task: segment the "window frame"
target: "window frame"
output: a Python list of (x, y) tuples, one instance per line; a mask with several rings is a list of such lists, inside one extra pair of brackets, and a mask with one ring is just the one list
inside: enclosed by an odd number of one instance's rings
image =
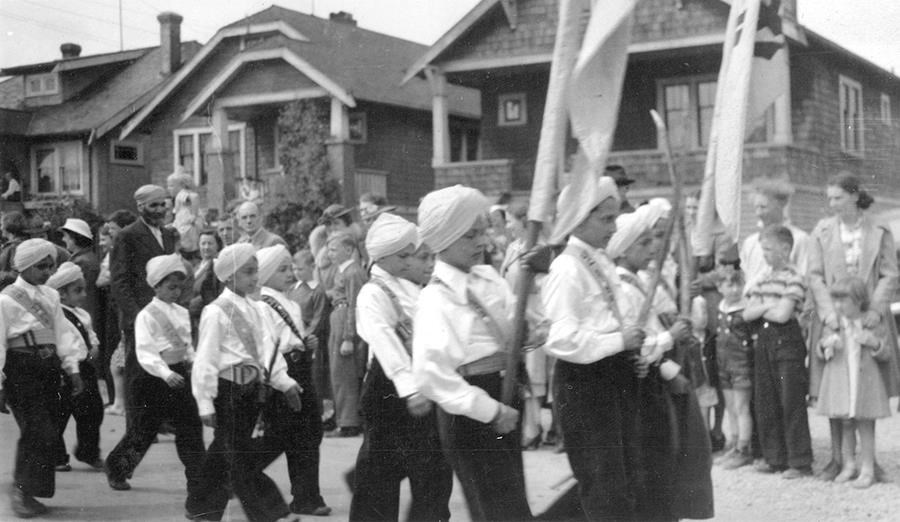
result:
[[(46, 73), (30, 74), (24, 76), (24, 91), (26, 97), (35, 97), (59, 94), (60, 90), (60, 84), (58, 74), (51, 72)], [(35, 91), (30, 86), (30, 81), (35, 79), (40, 80), (41, 89)], [(46, 89), (46, 81), (52, 78), (54, 81), (54, 88), (50, 89)]]
[(891, 99), (889, 94), (882, 92), (880, 95), (880, 116), (881, 122), (887, 125), (892, 125), (891, 103)]
[[(354, 144), (367, 144), (367, 116), (365, 111), (353, 111), (348, 113), (348, 129), (348, 142)], [(359, 133), (354, 133), (354, 120), (358, 120)]]
[[(706, 150), (708, 146), (709, 135), (706, 137), (707, 143), (701, 145), (699, 109), (699, 84), (718, 81), (718, 75), (714, 73), (702, 74), (689, 75), (661, 78), (656, 79), (656, 108), (665, 120), (668, 128), (669, 124), (667, 118), (668, 114), (665, 101), (665, 91), (666, 87), (677, 85), (688, 85), (688, 120), (690, 127), (690, 137), (689, 142), (685, 150), (691, 151)], [(662, 137), (658, 135), (657, 144), (657, 149), (662, 151)], [(672, 131), (669, 127), (669, 134), (672, 135)]]
[[(864, 99), (862, 86), (860, 82), (842, 74), (839, 75), (838, 98), (840, 142), (841, 150), (845, 153), (857, 156), (863, 156), (865, 151)], [(857, 92), (858, 112), (855, 117), (860, 126), (853, 128), (858, 130), (858, 148), (848, 147), (848, 126), (845, 120), (845, 114), (846, 110), (844, 93), (846, 88)]]
[[(136, 141), (121, 141), (113, 139), (114, 140), (110, 140), (109, 159), (110, 163), (115, 164), (139, 166), (144, 166), (144, 161), (143, 144)], [(133, 160), (122, 159), (116, 158), (116, 147), (135, 147), (137, 159)]]
[[(87, 180), (84, 160), (85, 154), (83, 142), (79, 140), (62, 141), (32, 144), (29, 149), (30, 169), (30, 193), (39, 196), (50, 196), (73, 195), (83, 197), (87, 195)], [(79, 185), (79, 190), (62, 191), (63, 183), (59, 170), (60, 166), (59, 156), (61, 148), (72, 146), (77, 152), (77, 158)], [(54, 157), (53, 167), (54, 175), (54, 191), (41, 192), (38, 190), (39, 184), (37, 158), (38, 151), (53, 149)]]
[[(523, 126), (528, 124), (527, 92), (515, 92), (513, 93), (507, 93), (499, 94), (497, 98), (498, 102), (498, 108), (497, 125), (501, 127)], [(505, 108), (505, 104), (509, 101), (519, 102), (520, 108), (520, 117), (516, 119), (510, 119)]]
[[(179, 138), (183, 136), (192, 136), (193, 158), (191, 168), (191, 173), (194, 179), (194, 183), (197, 187), (206, 185), (200, 183), (201, 179), (200, 158), (200, 136), (213, 133), (212, 127), (188, 127), (173, 130), (172, 137), (173, 149), (173, 172), (181, 166), (179, 162), (180, 155), (180, 143)], [(239, 159), (240, 174), (237, 178), (246, 179), (246, 122), (230, 123), (227, 128), (227, 132), (239, 131)]]

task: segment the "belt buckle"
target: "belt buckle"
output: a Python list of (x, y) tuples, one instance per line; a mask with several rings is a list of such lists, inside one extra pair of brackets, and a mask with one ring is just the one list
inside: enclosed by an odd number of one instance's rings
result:
[(37, 352), (39, 357), (42, 359), (46, 359), (50, 358), (53, 354), (53, 350), (49, 349), (51, 348), (41, 347), (43, 348), (38, 348)]
[(244, 385), (249, 384), (255, 382), (258, 376), (258, 370), (255, 366), (249, 365), (242, 365), (237, 367), (239, 378), (238, 384)]
[(288, 355), (288, 359), (292, 362), (298, 362), (302, 360), (303, 354), (303, 352), (299, 350), (293, 350), (286, 355)]

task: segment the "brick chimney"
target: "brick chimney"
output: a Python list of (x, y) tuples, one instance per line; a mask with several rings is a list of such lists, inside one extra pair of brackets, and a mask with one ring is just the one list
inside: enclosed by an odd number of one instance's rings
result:
[(341, 23), (353, 26), (358, 25), (351, 12), (340, 11), (329, 14), (329, 19), (334, 22)]
[(160, 38), (161, 72), (164, 76), (168, 76), (178, 69), (181, 63), (181, 51), (180, 28), (183, 17), (173, 12), (162, 12), (157, 17), (160, 24)]
[(75, 58), (79, 57), (82, 50), (81, 46), (77, 44), (73, 43), (64, 43), (60, 45), (60, 48), (63, 60)]

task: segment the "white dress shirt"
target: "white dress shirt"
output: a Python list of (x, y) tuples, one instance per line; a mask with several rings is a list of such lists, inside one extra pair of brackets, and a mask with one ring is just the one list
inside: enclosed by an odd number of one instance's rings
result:
[(79, 362), (87, 359), (89, 352), (92, 348), (99, 347), (99, 340), (93, 328), (91, 316), (86, 310), (78, 307), (70, 307), (61, 303), (62, 308), (74, 314), (79, 320), (87, 332), (90, 343), (89, 347), (85, 342), (83, 336), (74, 324), (67, 319), (68, 324), (72, 330), (72, 335), (75, 340), (76, 345), (74, 349), (77, 351)]
[(357, 298), (356, 330), (359, 336), (369, 344), (369, 358), (376, 357), (386, 376), (394, 383), (399, 397), (408, 397), (418, 392), (412, 370), (412, 359), (396, 331), (396, 327), (402, 320), (392, 301), (379, 285), (370, 281), (375, 278), (384, 283), (396, 296), (401, 309), (409, 319), (414, 317), (420, 289), (417, 285), (405, 279), (394, 277), (376, 264), (371, 268), (371, 280), (361, 288)]
[[(190, 317), (187, 309), (175, 303), (167, 303), (155, 297), (148, 305), (137, 314), (135, 321), (135, 344), (136, 358), (145, 371), (154, 376), (166, 380), (174, 372), (168, 367), (172, 364), (194, 361), (194, 350), (192, 345)], [(166, 334), (165, 329), (147, 309), (151, 305), (162, 312), (171, 324), (175, 332), (182, 342), (180, 346), (175, 346)]]
[(414, 321), (413, 350), (413, 370), (415, 385), (419, 392), (435, 402), (449, 414), (463, 415), (484, 423), (490, 422), (499, 411), (500, 403), (491, 397), (483, 389), (469, 384), (457, 371), (460, 366), (482, 359), (501, 350), (500, 341), (494, 336), (486, 323), (468, 302), (467, 288), (477, 295), (482, 305), (509, 321), (514, 313), (514, 298), (506, 283), (491, 265), (474, 266), (468, 274), (439, 260), (435, 264), (433, 275), (446, 284), (430, 284), (421, 291)]
[[(53, 328), (56, 339), (56, 352), (61, 361), (62, 367), (69, 375), (79, 373), (79, 353), (75, 345), (80, 336), (73, 337), (71, 324), (63, 315), (58, 292), (51, 288), (44, 285), (36, 286), (27, 282), (20, 276), (12, 284), (22, 289), (33, 300), (42, 302), (50, 314), (53, 322)], [(0, 371), (5, 366), (7, 347), (10, 340), (34, 329), (44, 329), (43, 324), (33, 315), (11, 297), (0, 293)], [(0, 390), (3, 386), (2, 379), (0, 379)]]
[(606, 295), (590, 270), (580, 258), (566, 254), (560, 255), (552, 262), (549, 273), (542, 287), (543, 305), (550, 323), (548, 338), (544, 348), (550, 355), (572, 363), (589, 364), (625, 350), (621, 326), (608, 301), (611, 297), (620, 303), (620, 283), (613, 264), (602, 250), (594, 248), (573, 235), (568, 242), (569, 247), (581, 250), (588, 254), (606, 275), (612, 296)]
[[(621, 282), (621, 302), (620, 310), (624, 322), (628, 325), (636, 325), (647, 294), (646, 287), (639, 277), (621, 266), (617, 266), (616, 271)], [(651, 363), (659, 361), (665, 353), (673, 348), (673, 338), (660, 322), (657, 315), (659, 312), (654, 305), (645, 324), (639, 325), (647, 334), (640, 353)], [(662, 289), (657, 289), (656, 294), (663, 293)]]
[[(270, 305), (260, 300), (258, 303), (262, 309), (264, 321), (271, 336), (279, 341), (278, 345), (280, 353), (288, 353), (296, 349), (305, 350), (305, 346), (302, 339), (296, 335), (277, 311)], [(302, 312), (299, 304), (288, 298), (283, 293), (268, 287), (261, 287), (260, 296), (269, 296), (275, 299), (286, 311), (298, 330), (303, 333), (303, 321)]]
[(249, 353), (235, 330), (232, 320), (214, 301), (203, 309), (199, 327), (199, 336), (192, 373), (192, 390), (198, 405), (199, 415), (209, 415), (215, 412), (213, 401), (217, 396), (219, 372), (234, 366), (252, 365), (258, 368), (268, 368), (270, 360), (274, 360), (270, 382), (275, 389), (283, 392), (296, 385), (295, 381), (287, 375), (286, 364), (283, 357), (272, 357), (275, 344), (263, 322), (263, 311), (260, 307), (261, 303), (256, 303), (225, 288), (218, 298), (230, 301), (252, 327), (258, 353), (256, 359)]

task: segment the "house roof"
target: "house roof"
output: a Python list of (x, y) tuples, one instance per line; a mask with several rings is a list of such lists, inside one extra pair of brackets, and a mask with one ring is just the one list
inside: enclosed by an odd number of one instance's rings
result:
[[(112, 75), (102, 78), (71, 99), (59, 104), (30, 108), (24, 107), (24, 83), (19, 76), (0, 83), (0, 108), (15, 109), (30, 113), (31, 117), (25, 135), (32, 136), (85, 133), (94, 133), (96, 137), (102, 136), (149, 100), (147, 94), (156, 92), (165, 79), (160, 76), (160, 50), (159, 47), (132, 52), (118, 53), (137, 58), (135, 62), (125, 63)], [(184, 42), (182, 46), (182, 57), (189, 58), (201, 47), (195, 42)], [(86, 56), (82, 64), (107, 65), (118, 61), (97, 60)]]
[[(307, 64), (355, 99), (430, 111), (432, 106), (432, 94), (427, 81), (421, 80), (400, 86), (405, 67), (426, 50), (426, 46), (359, 27), (350, 23), (328, 20), (273, 5), (266, 9), (223, 27), (179, 73), (173, 76), (160, 92), (122, 131), (123, 137), (131, 132), (178, 88), (224, 38), (243, 34), (264, 32), (262, 28), (280, 32), (282, 37), (275, 39), (278, 45)], [(480, 115), (479, 95), (475, 90), (454, 86), (448, 86), (448, 101), (451, 114), (475, 117)], [(243, 52), (257, 52), (261, 47), (255, 46)], [(286, 29), (292, 29), (292, 35)]]
[(153, 47), (93, 55), (82, 57), (63, 59), (35, 64), (31, 64), (7, 68), (0, 70), (0, 76), (8, 76), (56, 71), (68, 71), (83, 68), (132, 61), (151, 51)]

